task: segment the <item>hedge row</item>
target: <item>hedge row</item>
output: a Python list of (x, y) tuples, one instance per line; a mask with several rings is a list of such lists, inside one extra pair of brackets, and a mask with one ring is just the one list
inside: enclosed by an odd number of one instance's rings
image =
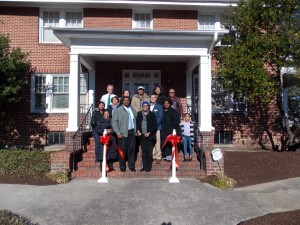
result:
[(45, 177), (50, 171), (50, 156), (49, 152), (38, 150), (0, 150), (0, 175), (22, 176)]

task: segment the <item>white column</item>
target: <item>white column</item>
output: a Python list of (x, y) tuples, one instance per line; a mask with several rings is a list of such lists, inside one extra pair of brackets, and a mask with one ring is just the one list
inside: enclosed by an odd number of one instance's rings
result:
[(76, 132), (80, 124), (79, 115), (80, 117), (80, 106), (80, 76), (80, 64), (79, 55), (77, 54), (70, 54), (70, 66), (69, 87), (69, 107), (68, 126), (66, 130), (66, 131), (71, 132)]
[(95, 71), (93, 70), (89, 70), (89, 105), (93, 104), (93, 111), (95, 107), (95, 80)]
[(194, 71), (186, 71), (186, 94), (187, 102), (188, 106), (191, 106), (192, 105), (192, 101), (191, 100), (193, 95), (192, 90), (193, 92), (193, 82), (194, 82), (192, 78), (192, 72)]
[(207, 56), (201, 56), (200, 58), (199, 73), (199, 94), (198, 114), (200, 131), (211, 131), (212, 127), (211, 103), (211, 69), (210, 58), (207, 54)]

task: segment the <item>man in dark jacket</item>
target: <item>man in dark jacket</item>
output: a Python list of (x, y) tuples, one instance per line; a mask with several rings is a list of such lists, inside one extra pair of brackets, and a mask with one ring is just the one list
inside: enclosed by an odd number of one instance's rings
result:
[(142, 156), (143, 166), (141, 170), (139, 171), (143, 171), (150, 172), (152, 168), (153, 152), (153, 147), (155, 143), (156, 139), (156, 134), (157, 126), (156, 117), (154, 113), (149, 110), (150, 106), (149, 102), (145, 101), (143, 103), (142, 101), (142, 106), (143, 110), (137, 113), (137, 134), (140, 139), (141, 146), (142, 150)]

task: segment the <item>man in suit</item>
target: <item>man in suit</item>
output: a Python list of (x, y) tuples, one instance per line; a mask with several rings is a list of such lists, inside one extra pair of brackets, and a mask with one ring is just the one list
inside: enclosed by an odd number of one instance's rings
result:
[(156, 143), (153, 149), (153, 160), (155, 160), (157, 164), (159, 164), (162, 158), (161, 145), (161, 132), (160, 134), (161, 128), (161, 124), (163, 116), (163, 107), (159, 104), (155, 101), (157, 101), (157, 97), (155, 94), (151, 94), (150, 99), (150, 111), (154, 113), (156, 117), (157, 126), (156, 137)]
[[(130, 105), (130, 97), (123, 97), (123, 105), (117, 108), (114, 112), (112, 116), (112, 127), (117, 136), (117, 144), (122, 150), (124, 154), (128, 159), (128, 166), (130, 171), (135, 172), (135, 155), (136, 135), (135, 137), (136, 129), (136, 118), (137, 114), (135, 110)], [(126, 163), (119, 154), (119, 160), (120, 170), (125, 173), (126, 170)]]

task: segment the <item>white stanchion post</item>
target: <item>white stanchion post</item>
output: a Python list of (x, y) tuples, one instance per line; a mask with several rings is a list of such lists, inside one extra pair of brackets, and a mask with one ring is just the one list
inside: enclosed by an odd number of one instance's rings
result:
[[(108, 183), (109, 179), (110, 178), (106, 177), (106, 163), (107, 165), (106, 158), (106, 153), (107, 151), (106, 146), (104, 143), (103, 150), (103, 155), (102, 170), (102, 177), (96, 182), (101, 183)], [(107, 130), (105, 129), (103, 133), (103, 138), (106, 134), (107, 136)]]
[[(168, 179), (169, 181), (169, 183), (180, 183), (180, 182), (176, 176), (176, 154), (175, 150), (176, 152), (175, 146), (172, 146), (172, 155), (174, 155), (174, 156), (172, 160), (172, 176)], [(176, 131), (177, 130), (173, 129), (173, 135), (176, 135)]]

